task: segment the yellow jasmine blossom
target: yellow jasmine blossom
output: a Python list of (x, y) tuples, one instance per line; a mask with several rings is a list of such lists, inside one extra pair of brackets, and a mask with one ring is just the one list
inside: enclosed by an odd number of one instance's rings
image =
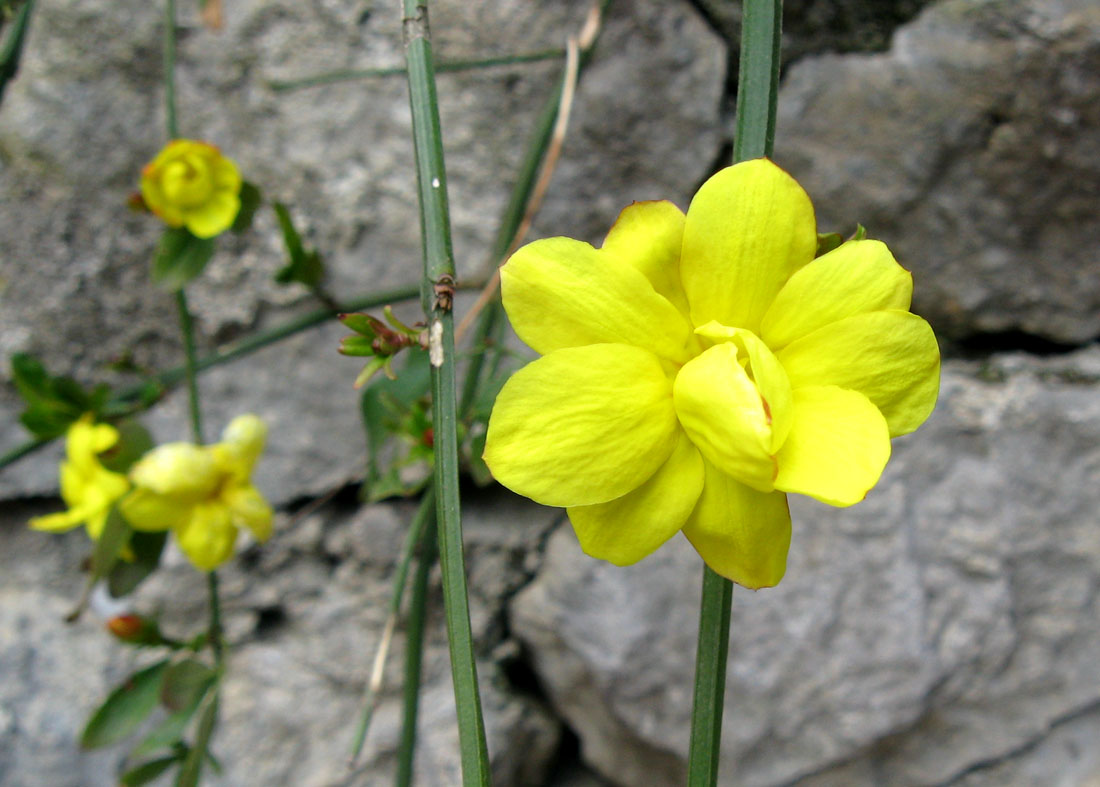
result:
[(188, 443), (169, 443), (153, 449), (134, 465), (130, 474), (135, 490), (120, 503), (120, 511), (133, 528), (145, 531), (172, 530), (181, 548), (195, 566), (209, 572), (231, 557), (240, 527), (247, 527), (258, 540), (266, 540), (271, 534), (273, 515), (271, 507), (251, 482), (252, 470), (262, 451), (267, 429), (256, 415), (243, 415), (232, 420), (223, 433), (221, 442), (205, 446)]
[(637, 562), (681, 529), (712, 570), (751, 589), (778, 584), (785, 571), (791, 528), (785, 493), (801, 493), (838, 507), (855, 504), (876, 484), (890, 455), (890, 439), (915, 430), (933, 410), (939, 386), (939, 348), (928, 323), (909, 312), (912, 278), (878, 240), (853, 240), (816, 259), (816, 219), (808, 196), (793, 178), (765, 158), (723, 169), (702, 185), (685, 215), (668, 201), (640, 202), (625, 209), (599, 249), (567, 237), (539, 240), (518, 250), (501, 270), (503, 302), (517, 335), (542, 357), (517, 372), (500, 391), (489, 424), (484, 458), (500, 483), (543, 504), (565, 507), (584, 551), (622, 566)]
[(129, 490), (130, 485), (125, 475), (106, 470), (97, 456), (113, 447), (119, 440), (119, 431), (107, 424), (95, 424), (92, 413), (88, 413), (73, 423), (66, 432), (66, 459), (60, 464), (60, 492), (69, 510), (31, 519), (29, 524), (32, 529), (50, 532), (63, 532), (84, 524), (90, 537), (97, 541), (104, 528), (111, 506)]
[(141, 178), (141, 194), (148, 208), (172, 228), (184, 227), (198, 238), (210, 238), (230, 228), (240, 209), (241, 176), (235, 163), (221, 154), (217, 147), (201, 141), (178, 139), (169, 142), (152, 161), (143, 168)]

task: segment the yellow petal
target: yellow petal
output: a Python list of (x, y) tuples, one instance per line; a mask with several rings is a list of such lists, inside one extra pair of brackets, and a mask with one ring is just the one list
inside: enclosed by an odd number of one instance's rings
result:
[(824, 327), (793, 342), (777, 354), (794, 388), (810, 385), (833, 385), (858, 391), (868, 397), (885, 416), (892, 437), (913, 432), (932, 412), (938, 395), (940, 358), (937, 342), (930, 326), (921, 317), (899, 310), (889, 310), (856, 315)]
[(238, 533), (237, 528), (232, 525), (229, 509), (219, 503), (203, 503), (194, 507), (192, 514), (182, 526), (176, 529), (175, 534), (180, 547), (196, 568), (205, 571), (211, 571), (231, 557)]
[(234, 162), (218, 153), (212, 163), (213, 175), (216, 187), (220, 190), (239, 195), (241, 189), (242, 181), (238, 168)]
[(65, 532), (74, 528), (81, 524), (84, 520), (83, 514), (78, 510), (71, 509), (66, 511), (35, 517), (29, 520), (29, 528), (45, 532)]
[(683, 528), (685, 535), (709, 567), (717, 573), (747, 588), (755, 589), (777, 585), (784, 575), (791, 534), (791, 522), (785, 494), (778, 492), (765, 493), (753, 490), (705, 462), (706, 480), (699, 502)]
[(687, 318), (690, 314), (687, 299), (680, 279), (679, 266), (684, 224), (684, 213), (670, 201), (644, 201), (634, 203), (623, 210), (604, 241), (602, 251), (642, 272), (657, 292), (670, 301)]
[(130, 474), (134, 484), (161, 495), (169, 495), (183, 501), (196, 502), (209, 496), (221, 481), (221, 475), (218, 471), (213, 453), (209, 448), (188, 443), (179, 442), (161, 445), (146, 453), (133, 467)]
[(519, 249), (500, 270), (503, 303), (517, 335), (535, 351), (544, 354), (563, 348), (601, 343), (622, 343), (644, 348), (662, 357), (681, 362), (690, 358), (691, 328), (676, 308), (655, 290), (643, 273), (611, 255), (592, 248), (589, 244), (567, 238), (551, 238), (534, 242)]
[(240, 200), (237, 194), (229, 191), (219, 190), (213, 192), (203, 204), (195, 208), (183, 212), (183, 223), (192, 234), (201, 239), (211, 238), (230, 228), (235, 220), (240, 208)]
[(694, 508), (703, 487), (704, 472), (702, 457), (682, 430), (676, 446), (666, 462), (641, 486), (621, 497), (606, 503), (568, 508), (568, 514), (583, 550), (591, 556), (619, 565), (630, 565), (649, 555), (679, 531)]
[(726, 327), (713, 321), (696, 329), (696, 334), (716, 343), (731, 342), (737, 348), (739, 363), (754, 383), (761, 397), (766, 419), (771, 428), (771, 437), (768, 447), (769, 453), (774, 454), (788, 434), (792, 420), (791, 405), (791, 386), (785, 371), (776, 357), (762, 340), (751, 332), (744, 329)]
[(705, 182), (693, 199), (686, 216), (681, 261), (681, 277), (691, 308), (692, 323), (700, 326), (712, 320), (758, 332), (761, 319), (782, 286), (795, 271), (811, 261), (816, 251), (817, 241), (814, 212), (808, 196), (793, 178), (767, 159), (755, 159), (722, 170)]
[(273, 509), (253, 485), (230, 486), (223, 494), (222, 499), (229, 509), (235, 527), (247, 527), (258, 541), (265, 541), (271, 536), (273, 520)]
[(775, 474), (775, 466), (771, 417), (755, 384), (741, 364), (737, 346), (730, 341), (712, 347), (683, 366), (676, 377), (673, 388), (675, 408), (679, 421), (704, 458), (743, 483), (765, 492), (771, 490)]
[(641, 485), (666, 461), (674, 446), (678, 432), (669, 381), (655, 355), (639, 348), (618, 344), (600, 344), (558, 350), (526, 366), (511, 377), (498, 396), (489, 421), (484, 458), (496, 479), (511, 490), (547, 505), (576, 506), (602, 503), (618, 498)]
[(879, 479), (891, 452), (889, 434), (885, 420), (877, 408), (861, 393), (832, 386), (802, 387), (794, 390), (794, 425), (778, 456), (779, 472), (774, 485), (783, 491), (804, 494), (834, 506), (847, 506), (861, 501)]
[(267, 433), (266, 424), (257, 416), (250, 413), (235, 417), (226, 427), (222, 434), (222, 445), (227, 448), (232, 457), (234, 474), (240, 480), (247, 480), (256, 462), (263, 450)]
[(180, 527), (191, 516), (193, 504), (183, 503), (171, 497), (158, 494), (147, 489), (137, 488), (119, 502), (120, 513), (135, 530), (155, 532)]
[(909, 310), (912, 293), (912, 275), (898, 264), (884, 243), (872, 240), (848, 242), (813, 261), (795, 273), (779, 292), (763, 320), (761, 327), (762, 337), (772, 349), (777, 349), (824, 326), (855, 314), (888, 309)]

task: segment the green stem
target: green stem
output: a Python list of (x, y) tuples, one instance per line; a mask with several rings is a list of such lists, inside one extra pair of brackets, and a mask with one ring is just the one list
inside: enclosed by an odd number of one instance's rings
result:
[[(688, 787), (711, 787), (717, 783), (729, 640), (732, 594), (732, 583), (704, 566), (688, 777)], [(782, 0), (745, 0), (743, 8), (737, 115), (734, 145), (734, 162), (771, 155), (775, 131), (779, 68)]]
[[(0, 48), (0, 102), (2, 100), (7, 84), (14, 79), (18, 71), (23, 49), (29, 28), (29, 23), (34, 4), (32, 0), (27, 0), (17, 12), (12, 27)], [(2, 23), (0, 23), (0, 32), (2, 32)]]
[[(407, 74), (406, 67), (392, 67), (357, 69), (343, 69), (292, 80), (274, 80), (269, 82), (269, 87), (273, 90), (279, 92), (369, 78), (397, 76)], [(530, 63), (563, 58), (566, 53), (561, 49), (550, 49), (535, 52), (506, 55), (480, 59), (458, 60), (437, 63), (435, 67), (436, 73), (461, 71), (492, 67)]]
[(170, 140), (179, 137), (177, 121), (175, 85), (176, 39), (176, 17), (175, 0), (165, 0), (164, 15), (163, 46), (163, 79), (165, 95), (166, 123), (167, 136)]
[(197, 379), (197, 371), (196, 350), (192, 318), (190, 314), (184, 289), (180, 288), (176, 294), (177, 305), (180, 327), (184, 343), (185, 356), (184, 369), (184, 375), (187, 385), (191, 428), (193, 441), (198, 444), (203, 444), (202, 416)]
[[(409, 569), (416, 550), (435, 538), (434, 524), (430, 537), (424, 534), (426, 527), (434, 522), (435, 508), (435, 496), (430, 493), (425, 493), (407, 531), (401, 553), (393, 579), (388, 609), (387, 630), (391, 628), (400, 610)], [(359, 723), (357, 727), (349, 760), (353, 764), (359, 757), (367, 735), (377, 700), (372, 674), (369, 678)], [(387, 643), (379, 643), (379, 649), (386, 647)]]
[(720, 755), (720, 743), (731, 613), (732, 583), (704, 566), (693, 708), (688, 780), (689, 787), (702, 787), (716, 784)]
[(408, 619), (406, 627), (405, 664), (403, 688), (403, 718), (396, 779), (396, 787), (411, 787), (413, 780), (421, 674), (430, 572), (436, 561), (436, 522), (432, 518), (424, 538), (422, 551), (418, 558), (417, 569), (413, 582)]
[(218, 574), (213, 570), (207, 573), (207, 578), (209, 601), (209, 619), (208, 638), (215, 660), (215, 666), (219, 676), (224, 666), (225, 648), (223, 630), (221, 619), (221, 609)]
[(460, 516), (455, 365), (452, 302), (448, 288), (453, 285), (454, 267), (451, 245), (446, 179), (426, 4), (405, 0), (403, 24), (419, 196), (424, 264), (422, 299), (429, 324), (434, 436), (434, 482), (437, 505), (443, 590), (458, 722), (463, 784), (469, 787), (491, 783), (469, 613)]

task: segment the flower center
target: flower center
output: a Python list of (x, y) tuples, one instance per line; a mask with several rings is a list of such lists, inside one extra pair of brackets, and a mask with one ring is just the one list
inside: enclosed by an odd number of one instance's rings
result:
[(214, 190), (214, 181), (208, 163), (198, 156), (188, 155), (167, 163), (164, 167), (161, 182), (163, 191), (168, 202), (182, 208), (194, 208), (208, 202)]

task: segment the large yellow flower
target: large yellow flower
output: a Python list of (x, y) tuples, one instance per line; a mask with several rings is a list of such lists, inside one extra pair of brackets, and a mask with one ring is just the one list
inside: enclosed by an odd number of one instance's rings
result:
[(95, 424), (92, 413), (88, 413), (73, 423), (66, 432), (66, 459), (60, 464), (60, 488), (62, 498), (69, 508), (65, 511), (31, 519), (29, 524), (33, 529), (50, 532), (63, 532), (84, 524), (90, 537), (97, 541), (104, 528), (111, 506), (129, 490), (130, 486), (126, 476), (108, 470), (99, 462), (98, 455), (114, 446), (119, 441), (119, 432), (109, 424)]
[(130, 473), (135, 489), (119, 504), (121, 512), (134, 529), (146, 531), (173, 530), (181, 548), (195, 566), (205, 572), (213, 569), (231, 557), (240, 527), (247, 527), (259, 541), (266, 540), (271, 534), (273, 514), (270, 506), (251, 482), (251, 472), (264, 446), (266, 427), (254, 414), (234, 418), (224, 432), (220, 443), (204, 446), (187, 443), (169, 443), (153, 449), (134, 465)]
[(186, 227), (194, 236), (205, 239), (219, 234), (232, 226), (240, 209), (241, 178), (235, 163), (222, 155), (217, 147), (201, 141), (178, 139), (169, 142), (152, 161), (143, 168), (141, 178), (141, 192), (146, 205), (170, 227)]
[(877, 240), (853, 240), (816, 259), (817, 236), (813, 205), (798, 183), (768, 160), (758, 159), (722, 170), (702, 185), (685, 215), (669, 202), (638, 202), (624, 210), (600, 249), (569, 238), (549, 238), (523, 246), (501, 270), (503, 302), (517, 335), (543, 357), (514, 374), (495, 401), (484, 458), (500, 483), (543, 504), (565, 507), (584, 551), (622, 566), (638, 561), (681, 530), (715, 572), (752, 589), (775, 585), (785, 572), (791, 529), (785, 492), (801, 493), (838, 507), (857, 503), (876, 484), (890, 454), (890, 438), (916, 430), (934, 408), (939, 382), (939, 350), (927, 322), (909, 312), (912, 278)]

